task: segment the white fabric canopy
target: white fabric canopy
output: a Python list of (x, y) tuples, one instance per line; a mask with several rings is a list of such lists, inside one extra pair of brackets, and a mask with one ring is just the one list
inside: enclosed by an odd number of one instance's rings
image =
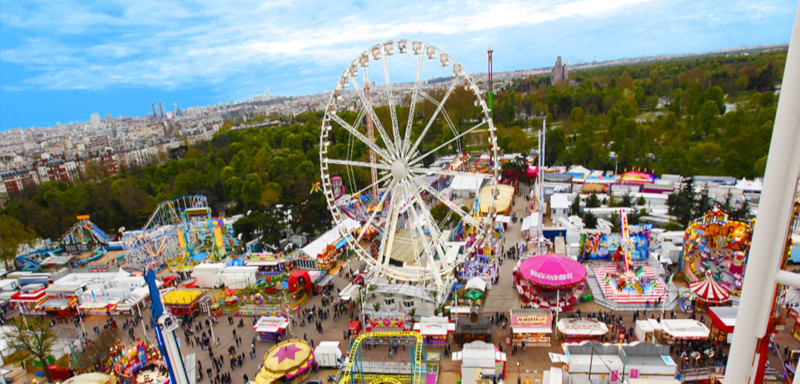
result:
[(481, 278), (479, 277), (474, 277), (467, 281), (466, 288), (467, 290), (474, 289), (479, 290), (483, 292), (485, 292), (486, 286), (487, 286), (487, 282)]

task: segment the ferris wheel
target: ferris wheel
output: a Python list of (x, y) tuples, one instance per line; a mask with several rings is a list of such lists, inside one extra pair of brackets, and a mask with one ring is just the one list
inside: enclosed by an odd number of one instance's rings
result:
[[(400, 40), (381, 43), (365, 51), (352, 62), (337, 81), (325, 110), (320, 137), (320, 154), (323, 191), (333, 218), (349, 245), (374, 272), (379, 282), (420, 284), (440, 292), (453, 275), (454, 270), (481, 245), (484, 237), (492, 228), (499, 170), (495, 130), (488, 108), (471, 76), (445, 52), (421, 42)], [(458, 196), (449, 188), (455, 179), (468, 180), (483, 192)], [(468, 148), (480, 154), (471, 159), (464, 153)], [(349, 192), (342, 196), (339, 183)]]

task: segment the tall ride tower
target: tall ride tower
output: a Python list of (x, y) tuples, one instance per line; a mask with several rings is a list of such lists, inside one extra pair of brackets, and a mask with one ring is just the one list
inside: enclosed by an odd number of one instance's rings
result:
[(488, 54), (488, 107), (490, 112), (490, 116), (494, 117), (493, 116), (493, 80), (492, 59), (492, 55), (493, 51), (490, 47), (487, 52)]

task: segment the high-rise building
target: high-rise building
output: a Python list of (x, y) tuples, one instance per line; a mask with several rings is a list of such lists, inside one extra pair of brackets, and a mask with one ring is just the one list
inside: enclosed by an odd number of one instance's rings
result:
[(153, 117), (154, 119), (158, 117), (157, 108), (156, 110), (156, 105), (154, 102), (152, 105)]
[(163, 101), (159, 103), (160, 114), (160, 118), (163, 119), (165, 118), (165, 114)]
[(551, 84), (555, 84), (556, 82), (563, 81), (569, 81), (568, 68), (568, 64), (562, 64), (562, 60), (561, 56), (558, 56), (554, 66), (551, 72)]
[(95, 113), (91, 114), (91, 125), (95, 128), (99, 127), (100, 125), (100, 117), (98, 113)]

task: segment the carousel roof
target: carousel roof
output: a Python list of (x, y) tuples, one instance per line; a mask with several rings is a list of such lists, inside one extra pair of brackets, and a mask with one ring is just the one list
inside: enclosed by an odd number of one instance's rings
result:
[(702, 281), (697, 281), (690, 284), (689, 287), (692, 292), (696, 294), (698, 298), (712, 304), (719, 304), (724, 303), (730, 300), (730, 290), (718, 283), (711, 277)]
[(565, 288), (579, 283), (585, 280), (587, 274), (586, 270), (582, 264), (565, 256), (556, 254), (547, 254), (539, 256), (534, 256), (524, 260), (519, 265), (519, 271), (524, 278), (540, 286), (551, 288)]

